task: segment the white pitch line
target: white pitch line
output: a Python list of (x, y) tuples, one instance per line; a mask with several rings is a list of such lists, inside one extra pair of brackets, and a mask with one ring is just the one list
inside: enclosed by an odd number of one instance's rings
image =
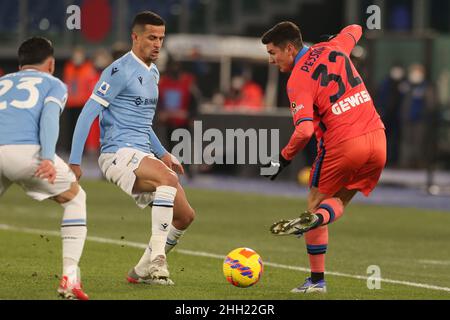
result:
[(440, 260), (418, 260), (418, 262), (424, 264), (441, 265), (446, 265), (444, 266), (450, 265), (450, 261)]
[[(117, 240), (93, 236), (88, 236), (87, 240), (100, 243), (112, 244), (144, 249), (147, 247), (147, 244), (121, 240)], [(381, 278), (380, 281), (387, 283), (403, 285), (412, 287), (449, 292), (450, 294), (450, 288), (426, 284), (397, 280)], [(26, 233), (35, 234), (55, 236), (60, 236), (60, 232), (54, 231), (11, 226), (4, 224), (0, 224), (0, 230), (6, 230)], [(177, 253), (194, 256), (198, 256), (219, 259), (224, 260), (224, 255), (215, 254), (204, 252), (181, 249), (175, 249)], [(264, 262), (264, 265), (276, 268), (307, 272), (311, 271), (307, 268), (287, 265), (269, 262)], [(370, 278), (366, 276), (355, 275), (338, 272), (331, 272), (329, 271), (325, 274), (334, 276), (343, 277), (361, 280), (366, 280)]]

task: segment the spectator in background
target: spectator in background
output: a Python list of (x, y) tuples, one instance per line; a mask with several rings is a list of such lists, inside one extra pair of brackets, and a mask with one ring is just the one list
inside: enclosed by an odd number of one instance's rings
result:
[[(428, 164), (427, 162), (427, 183), (430, 187), (434, 182), (433, 172), (435, 171), (438, 158), (442, 157), (443, 154), (450, 154), (450, 144), (448, 143), (450, 136), (450, 130), (439, 130), (442, 128), (448, 127), (448, 121), (450, 114), (450, 72), (446, 66), (442, 66), (434, 87), (435, 89), (435, 103), (434, 107), (430, 113), (426, 138), (428, 142), (428, 149), (424, 151), (427, 155)], [(449, 164), (450, 162), (448, 161), (445, 163)]]
[(391, 68), (389, 74), (381, 84), (378, 94), (378, 105), (380, 109), (379, 111), (386, 128), (386, 133), (388, 146), (387, 159), (387, 164), (394, 167), (398, 165), (401, 136), (401, 107), (405, 91), (407, 88), (405, 81), (406, 72), (403, 66), (399, 64), (394, 64)]
[(63, 75), (63, 82), (68, 86), (68, 98), (65, 110), (62, 114), (61, 119), (62, 124), (61, 129), (61, 136), (59, 142), (59, 148), (70, 153), (71, 147), (71, 143), (74, 130), (78, 117), (85, 103), (91, 95), (92, 89), (98, 76), (93, 63), (87, 59), (84, 49), (80, 47), (74, 49), (71, 59), (64, 64)]
[(131, 50), (130, 46), (128, 44), (121, 42), (117, 42), (113, 44), (112, 51), (112, 57), (113, 61), (117, 60), (118, 59)]
[(393, 31), (410, 31), (412, 24), (412, 12), (408, 7), (408, 3), (399, 3), (394, 5), (390, 11), (389, 24), (389, 28)]
[(445, 111), (450, 110), (450, 71), (447, 69), (442, 69), (438, 77), (438, 79), (436, 83), (437, 96), (440, 107), (441, 110)]
[[(166, 66), (166, 71), (161, 77), (159, 83), (158, 122), (163, 125), (165, 132), (165, 136), (167, 140), (170, 150), (176, 145), (171, 140), (171, 136), (173, 131), (178, 128), (183, 128), (189, 130), (192, 128), (193, 119), (196, 115), (200, 97), (195, 81), (195, 77), (191, 74), (183, 71), (180, 62), (169, 59)], [(190, 167), (186, 165), (185, 167), (187, 176), (192, 174)]]
[(99, 48), (101, 49), (96, 50), (93, 57), (93, 64), (97, 74), (98, 77), (100, 73), (114, 61), (112, 56), (110, 52), (103, 48)]
[(402, 129), (401, 164), (403, 167), (414, 168), (423, 168), (425, 165), (425, 152), (428, 143), (425, 138), (427, 133), (427, 122), (431, 113), (434, 108), (433, 89), (426, 79), (426, 70), (424, 66), (420, 64), (414, 64), (409, 67), (407, 80), (405, 83), (405, 94), (402, 105)]
[(219, 82), (214, 80), (214, 74), (213, 69), (211, 64), (206, 61), (202, 55), (201, 49), (197, 46), (194, 46), (191, 50), (189, 54), (192, 61), (191, 68), (191, 73), (195, 74), (196, 80), (196, 85), (200, 90), (203, 95), (201, 96), (211, 100), (218, 89), (217, 83)]
[(5, 74), (3, 69), (1, 67), (0, 69), (0, 77), (4, 75)]
[(244, 75), (242, 76), (236, 76), (232, 78), (231, 89), (230, 93), (226, 96), (224, 104), (224, 109), (230, 111), (242, 110), (254, 112), (259, 112), (263, 110), (264, 106), (264, 94), (262, 89), (260, 85), (253, 81), (251, 79), (249, 76)]

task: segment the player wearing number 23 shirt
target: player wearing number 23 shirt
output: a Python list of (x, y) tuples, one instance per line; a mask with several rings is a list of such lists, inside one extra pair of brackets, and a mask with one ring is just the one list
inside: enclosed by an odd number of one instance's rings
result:
[[(55, 65), (53, 44), (47, 39), (40, 37), (34, 37), (23, 41), (18, 50), (19, 71), (0, 77), (0, 197), (14, 184), (18, 185), (32, 198), (39, 201), (48, 199), (59, 203), (64, 209), (61, 225), (62, 251), (62, 276), (57, 292), (62, 298), (71, 299), (88, 300), (88, 295), (83, 291), (78, 264), (82, 254), (87, 233), (86, 194), (78, 183), (74, 174), (63, 160), (55, 152), (59, 131), (59, 118), (64, 109), (67, 98), (67, 89), (65, 84), (53, 76)], [(29, 296), (39, 297), (34, 290), (29, 291)], [(41, 211), (34, 207), (31, 211)], [(32, 287), (33, 283), (25, 284)], [(35, 213), (41, 215), (42, 211)]]

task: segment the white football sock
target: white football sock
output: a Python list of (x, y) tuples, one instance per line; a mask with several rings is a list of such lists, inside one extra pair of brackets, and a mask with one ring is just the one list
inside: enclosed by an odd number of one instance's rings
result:
[[(176, 229), (172, 224), (167, 237), (165, 248), (165, 253), (168, 253), (177, 245), (178, 241), (182, 236), (186, 230), (180, 230)], [(135, 266), (135, 271), (138, 275), (143, 276), (146, 274), (146, 270), (151, 260), (151, 254), (152, 250), (151, 247), (147, 247), (144, 253), (136, 267)]]
[(156, 189), (152, 210), (152, 234), (149, 245), (152, 249), (151, 254), (151, 261), (158, 255), (165, 255), (165, 246), (170, 228), (173, 218), (173, 206), (175, 197), (177, 190), (176, 188), (167, 186), (161, 186)]
[(62, 248), (63, 264), (63, 275), (73, 274), (73, 270), (77, 267), (82, 254), (87, 232), (86, 221), (86, 194), (83, 189), (80, 188), (78, 194), (69, 202), (62, 204), (64, 210), (63, 219), (61, 225)]
[(152, 251), (150, 247), (146, 247), (145, 251), (137, 265), (135, 266), (135, 270), (136, 274), (140, 276), (144, 276), (147, 275), (148, 271), (147, 271), (149, 263), (151, 262), (151, 253)]
[(186, 230), (179, 230), (172, 225), (171, 224), (167, 239), (165, 247), (165, 252), (166, 254), (170, 252), (177, 244), (179, 239), (182, 237)]
[(173, 205), (177, 190), (176, 188), (168, 186), (161, 186), (156, 188), (155, 196), (152, 209), (152, 233), (148, 248), (145, 251), (138, 264), (136, 265), (135, 270), (138, 275), (145, 275), (149, 263), (159, 255), (165, 255), (165, 245), (173, 217)]

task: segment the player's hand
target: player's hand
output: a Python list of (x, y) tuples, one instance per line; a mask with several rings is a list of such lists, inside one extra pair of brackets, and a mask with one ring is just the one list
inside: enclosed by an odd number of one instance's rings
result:
[(77, 180), (78, 181), (79, 181), (82, 175), (82, 173), (81, 166), (79, 165), (73, 164), (69, 164), (70, 169), (72, 170), (75, 175), (75, 176)]
[(286, 159), (280, 154), (278, 158), (278, 160), (272, 160), (267, 164), (261, 167), (261, 175), (262, 175), (268, 178), (273, 181), (291, 162), (291, 161)]
[(184, 173), (184, 169), (182, 165), (176, 157), (169, 153), (166, 153), (161, 159), (161, 160), (164, 164), (177, 173), (183, 175)]
[(54, 184), (54, 182), (56, 178), (56, 170), (52, 161), (50, 160), (42, 160), (37, 169), (35, 172), (34, 176), (37, 177), (41, 179), (46, 179), (48, 180), (50, 184)]

